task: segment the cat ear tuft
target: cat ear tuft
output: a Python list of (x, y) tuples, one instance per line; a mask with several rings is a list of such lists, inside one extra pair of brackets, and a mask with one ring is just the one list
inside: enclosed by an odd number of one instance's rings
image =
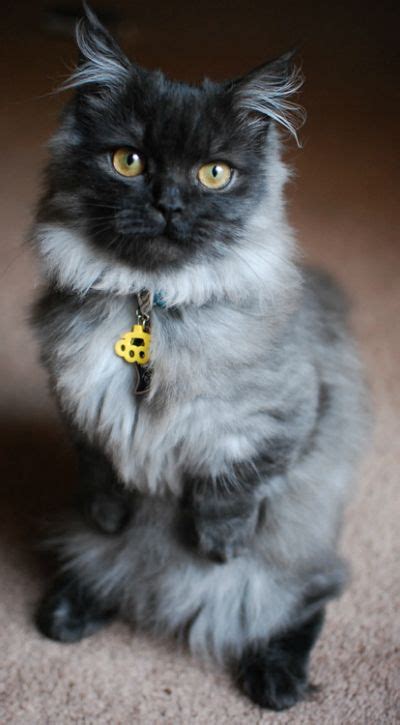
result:
[(234, 82), (234, 91), (235, 107), (245, 123), (253, 127), (265, 126), (265, 119), (271, 119), (285, 128), (295, 138), (296, 142), (300, 147), (298, 131), (306, 120), (305, 110), (292, 99), (302, 86), (304, 79), (301, 69), (293, 63), (294, 52), (290, 52), (274, 60), (255, 69), (242, 78)]
[(81, 87), (86, 85), (95, 84), (111, 87), (121, 84), (130, 77), (132, 65), (109, 32), (102, 24), (87, 2), (84, 0), (83, 4), (85, 15), (76, 25), (76, 39), (80, 54), (80, 63), (69, 79), (62, 85), (61, 90)]

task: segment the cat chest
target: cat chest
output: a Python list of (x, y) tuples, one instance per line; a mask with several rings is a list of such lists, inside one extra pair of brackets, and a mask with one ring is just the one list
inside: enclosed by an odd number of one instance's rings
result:
[(189, 347), (168, 345), (156, 332), (152, 352), (153, 371), (150, 392), (138, 397), (135, 393), (137, 380), (136, 365), (130, 364), (115, 353), (115, 344), (131, 319), (130, 311), (124, 315), (110, 316), (82, 338), (81, 334), (67, 336), (58, 351), (57, 389), (62, 403), (72, 416), (80, 430), (84, 431), (90, 440), (107, 452), (122, 480), (143, 490), (159, 493), (163, 486), (174, 489), (180, 485), (181, 472), (186, 468), (215, 472), (216, 476), (230, 461), (244, 458), (252, 453), (249, 427), (244, 425), (235, 394), (235, 382), (231, 374), (223, 373), (223, 366), (212, 367), (201, 349), (193, 355)]

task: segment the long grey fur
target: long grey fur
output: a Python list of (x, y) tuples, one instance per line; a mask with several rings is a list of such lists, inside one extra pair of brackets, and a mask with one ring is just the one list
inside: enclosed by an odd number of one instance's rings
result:
[[(254, 642), (266, 640), (305, 618), (341, 589), (346, 571), (336, 552), (342, 514), (364, 434), (365, 404), (359, 363), (347, 330), (343, 297), (327, 277), (303, 267), (297, 263), (293, 235), (286, 221), (282, 192), (288, 174), (282, 161), (277, 132), (270, 131), (267, 155), (271, 178), (269, 199), (262, 201), (237, 246), (212, 262), (203, 259), (172, 274), (135, 272), (121, 264), (112, 266), (90, 247), (83, 230), (39, 222), (33, 232), (42, 262), (46, 288), (36, 311), (36, 324), (54, 393), (68, 421), (109, 458), (126, 491), (137, 491), (134, 519), (120, 535), (107, 538), (77, 519), (55, 541), (65, 568), (83, 581), (104, 601), (141, 626), (162, 633), (187, 634), (192, 651), (226, 661)], [(114, 354), (114, 343), (134, 322), (134, 293), (143, 288), (163, 291), (167, 307), (153, 309), (151, 392), (139, 402), (133, 393), (133, 369)], [(202, 510), (223, 489), (228, 500), (240, 508), (227, 517), (201, 515), (197, 523), (203, 553), (186, 547), (177, 534), (177, 520), (188, 484), (199, 479), (207, 482), (205, 498), (200, 491), (196, 510)], [(222, 548), (226, 562), (221, 565), (202, 555), (216, 546)]]

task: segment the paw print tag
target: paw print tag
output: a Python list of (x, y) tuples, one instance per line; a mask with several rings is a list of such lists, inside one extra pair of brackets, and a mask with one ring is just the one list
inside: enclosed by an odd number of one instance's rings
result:
[(140, 365), (145, 365), (149, 362), (150, 356), (150, 343), (151, 337), (150, 333), (145, 331), (143, 325), (137, 324), (133, 326), (132, 330), (123, 334), (116, 343), (114, 347), (116, 354), (124, 359), (127, 363), (136, 363)]

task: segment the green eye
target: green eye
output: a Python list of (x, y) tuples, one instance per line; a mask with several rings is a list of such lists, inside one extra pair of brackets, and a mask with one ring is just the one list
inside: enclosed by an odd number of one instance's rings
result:
[(120, 174), (126, 177), (134, 177), (143, 173), (145, 166), (143, 158), (134, 150), (130, 148), (120, 148), (115, 151), (113, 155), (112, 162), (115, 170)]
[(232, 168), (224, 162), (211, 162), (200, 167), (198, 174), (198, 179), (202, 185), (210, 189), (221, 189), (227, 186), (231, 180), (232, 176)]

